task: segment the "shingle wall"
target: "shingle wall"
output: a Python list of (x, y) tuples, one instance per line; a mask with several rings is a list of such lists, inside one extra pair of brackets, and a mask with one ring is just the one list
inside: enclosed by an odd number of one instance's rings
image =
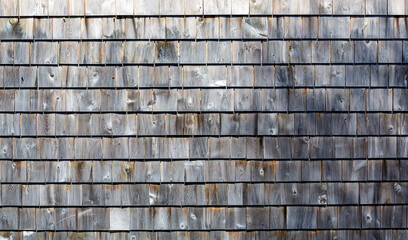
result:
[(356, 239), (408, 239), (408, 0), (0, 0), (0, 238), (13, 239)]

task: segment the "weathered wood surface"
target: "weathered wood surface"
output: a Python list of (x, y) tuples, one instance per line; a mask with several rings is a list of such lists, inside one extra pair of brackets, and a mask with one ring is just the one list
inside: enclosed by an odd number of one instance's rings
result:
[(10, 18), (4, 17), (0, 19), (0, 36), (5, 40), (54, 40), (60, 44), (67, 41), (94, 40), (116, 41), (131, 40), (219, 40), (238, 40), (242, 39), (273, 40), (293, 39), (300, 40), (304, 39), (329, 40), (335, 41), (342, 40), (356, 40), (389, 41), (394, 39), (405, 40), (408, 35), (406, 17), (402, 16), (371, 16), (335, 17), (323, 16), (319, 18), (305, 15), (301, 17), (291, 16), (269, 16), (261, 17), (257, 16), (235, 17), (231, 18), (207, 16), (195, 17), (188, 16), (184, 17), (175, 16), (167, 17), (133, 17), (127, 16), (118, 19), (102, 16), (87, 18), (83, 17), (63, 18), (57, 16), (48, 18)]
[(0, 239), (311, 239), (408, 239), (407, 223), (408, 189), (408, 0), (0, 0)]
[(293, 0), (242, 0), (235, 2), (228, 0), (219, 2), (215, 0), (195, 0), (191, 2), (184, 0), (171, 1), (167, 0), (155, 0), (151, 2), (144, 0), (128, 1), (130, 0), (111, 0), (107, 1), (99, 0), (54, 0), (50, 1), (36, 0), (31, 2), (27, 0), (20, 0), (18, 4), (11, 0), (3, 0), (2, 7), (0, 13), (3, 16), (82, 16), (125, 15), (153, 16), (162, 15), (170, 16), (177, 15), (253, 15), (265, 15), (269, 14), (284, 15), (306, 15), (315, 14), (328, 15), (332, 14), (339, 15), (395, 15), (400, 16), (406, 14), (404, 0), (373, 0), (373, 3), (367, 5), (365, 0), (351, 1), (353, 0), (347, 0), (332, 2), (327, 0), (321, 1), (307, 0), (309, 1)]

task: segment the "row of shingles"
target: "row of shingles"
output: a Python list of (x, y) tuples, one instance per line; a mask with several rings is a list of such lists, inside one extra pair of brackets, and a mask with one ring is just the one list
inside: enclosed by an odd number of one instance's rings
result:
[[(2, 58), (6, 64), (23, 65), (56, 65), (60, 64), (83, 65), (114, 65), (133, 64), (150, 65), (154, 64), (163, 65), (176, 65), (217, 64), (221, 65), (232, 64), (254, 65), (265, 64), (294, 64), (294, 65), (315, 63), (320, 64), (377, 64), (399, 64), (406, 63), (408, 59), (407, 55), (408, 45), (406, 41), (399, 40), (397, 41), (310, 41), (273, 41), (263, 42), (259, 41), (197, 42), (158, 41), (102, 42), (48, 42), (18, 43), (17, 49), (13, 43), (3, 43), (3, 50), (6, 54)], [(142, 54), (134, 54), (135, 51)], [(322, 51), (328, 53), (322, 55)], [(212, 50), (207, 52), (207, 48)]]
[(0, 129), (0, 135), (4, 137), (15, 136), (30, 137), (51, 137), (55, 136), (74, 137), (80, 137), (89, 136), (93, 137), (108, 136), (116, 137), (125, 136), (164, 136), (169, 137), (192, 136), (199, 137), (203, 135), (220, 136), (281, 136), (285, 137), (292, 136), (335, 136), (338, 140), (337, 136), (408, 136), (408, 114), (370, 113), (253, 113), (227, 114), (203, 114), (199, 116), (216, 121), (208, 131), (200, 131), (200, 119), (197, 114), (112, 114), (108, 113), (102, 114), (8, 114), (0, 113), (0, 120), (3, 125)]
[[(63, 231), (57, 232), (43, 232), (25, 231), (25, 236), (29, 236), (35, 239), (47, 239), (51, 240), (58, 239), (71, 239), (75, 238), (84, 239), (93, 239), (97, 240), (106, 239), (184, 239), (234, 239), (238, 240), (251, 239), (275, 239), (279, 240), (288, 239), (322, 240), (337, 238), (340, 239), (395, 239), (404, 239), (408, 237), (408, 230), (372, 230), (330, 230), (308, 231), (249, 231), (245, 232), (233, 231), (200, 231), (188, 232), (184, 231), (158, 232), (145, 231), (125, 232), (75, 232), (77, 231), (67, 232)], [(0, 236), (7, 238), (19, 239), (23, 236), (23, 232), (17, 232), (10, 231), (6, 232), (0, 232)]]
[[(241, 183), (229, 184), (219, 183), (215, 184), (203, 183), (194, 185), (190, 184), (144, 184), (146, 183), (113, 185), (107, 182), (96, 182), (91, 185), (88, 181), (83, 184), (48, 184), (34, 183), (23, 185), (2, 183), (2, 206), (39, 206), (43, 207), (74, 206), (94, 207), (109, 206), (143, 207), (150, 206), (189, 206), (212, 207), (227, 206), (231, 207), (248, 206), (278, 206), (283, 205), (287, 206), (296, 205), (316, 206), (357, 205), (385, 205), (406, 204), (407, 182), (393, 183), (393, 182), (369, 184), (363, 183), (283, 183)], [(372, 187), (377, 187), (379, 196), (376, 196), (370, 191)], [(400, 191), (394, 190), (397, 186)], [(83, 195), (77, 195), (79, 191)], [(365, 198), (359, 201), (359, 197)], [(359, 194), (359, 187), (362, 189)]]
[[(92, 159), (204, 159), (210, 158), (214, 159), (290, 159), (294, 158), (305, 159), (330, 159), (334, 158), (343, 159), (353, 158), (360, 159), (391, 159), (407, 157), (407, 137), (314, 137), (306, 138), (300, 137), (296, 138), (284, 137), (265, 137), (261, 138), (253, 137), (232, 138), (228, 137), (220, 138), (208, 138), (204, 137), (192, 138), (128, 138), (123, 137), (119, 138), (1, 138), (2, 150), (1, 155), (3, 159)], [(238, 146), (246, 146), (242, 148), (237, 151)]]
[[(0, 90), (0, 112), (63, 113), (106, 113), (110, 112), (121, 113), (156, 113), (201, 112), (197, 116), (201, 118), (201, 113), (206, 114), (210, 113), (223, 112), (233, 113), (258, 112), (314, 112), (330, 111), (337, 112), (405, 112), (408, 108), (407, 97), (408, 91), (404, 89), (326, 89), (322, 88), (316, 89), (278, 89), (189, 89), (181, 90), (177, 89), (167, 90), (162, 89), (150, 90), (146, 89), (140, 90), (119, 90), (107, 89), (75, 90), (71, 89), (67, 90)], [(158, 118), (165, 118), (163, 113)], [(186, 115), (192, 118), (195, 114)]]
[[(1, 164), (3, 173), (2, 182), (7, 183), (65, 183), (69, 182), (78, 183), (82, 182), (89, 183), (119, 183), (123, 182), (158, 183), (213, 183), (238, 182), (242, 183), (249, 182), (315, 182), (320, 181), (331, 182), (342, 181), (346, 182), (361, 181), (406, 181), (407, 160), (379, 160), (375, 159), (365, 160), (320, 160), (306, 161), (292, 160), (291, 162), (278, 160), (200, 160), (188, 161), (177, 159), (171, 161), (161, 159), (136, 161), (111, 160), (107, 159), (103, 161), (95, 160), (56, 161), (55, 159), (47, 159), (49, 162), (29, 161), (5, 161)], [(217, 168), (213, 172), (209, 170), (213, 168)], [(46, 172), (48, 176), (42, 176)], [(65, 168), (63, 173), (61, 167)]]
[(221, 1), (213, 0), (145, 0), (111, 0), (107, 1), (97, 0), (87, 0), (73, 1), (57, 0), (49, 2), (42, 0), (22, 0), (18, 1), (8, 0), (3, 0), (3, 5), (0, 9), (0, 16), (97, 16), (110, 15), (108, 16), (133, 15), (149, 16), (178, 15), (269, 15), (273, 14), (278, 15), (342, 15), (403, 15), (408, 14), (408, 9), (405, 9), (405, 0), (377, 0), (373, 1), (359, 0), (338, 0), (334, 1), (330, 0), (310, 0), (306, 1), (300, 0), (238, 0), (240, 1), (226, 0)]
[[(132, 161), (109, 160), (85, 161), (78, 160), (72, 161), (58, 161), (52, 160), (43, 162), (37, 161), (3, 161), (1, 165), (3, 175), (1, 179), (3, 183), (21, 183), (35, 184), (52, 183), (61, 184), (72, 183), (77, 184), (81, 183), (90, 184), (148, 183), (167, 184), (179, 183), (190, 184), (209, 184), (208, 189), (213, 189), (214, 185), (208, 183), (217, 183), (215, 187), (223, 191), (228, 189), (242, 196), (243, 186), (245, 190), (253, 193), (247, 199), (258, 199), (249, 205), (270, 204), (284, 204), (297, 203), (316, 204), (313, 202), (303, 201), (295, 196), (297, 192), (306, 192), (308, 197), (309, 190), (302, 191), (303, 187), (309, 189), (309, 184), (321, 181), (332, 183), (341, 181), (346, 182), (371, 181), (377, 183), (381, 181), (387, 182), (398, 181), (406, 182), (408, 178), (406, 172), (408, 164), (408, 160), (368, 160), (322, 160), (304, 161), (294, 160), (290, 162), (286, 161), (254, 160), (249, 161), (243, 160), (232, 160), (162, 161), (158, 160)], [(263, 194), (264, 184), (266, 189), (272, 189), (272, 185), (278, 190), (282, 189), (286, 192), (299, 188), (294, 194), (293, 199), (272, 202), (255, 198), (256, 194)], [(390, 196), (391, 192), (381, 192), (385, 200), (374, 203), (404, 203), (404, 201), (395, 201), (385, 198)], [(403, 187), (399, 187), (393, 190), (405, 197), (406, 187), (404, 182)], [(183, 186), (163, 185), (164, 189), (173, 187), (176, 195)], [(220, 205), (232, 205), (231, 201), (225, 202)], [(242, 199), (236, 202), (235, 205), (242, 203)], [(333, 200), (328, 202), (333, 205)], [(358, 204), (355, 200), (352, 204)]]
[(120, 66), (74, 66), (37, 66), (33, 67), (27, 66), (0, 66), (0, 87), (5, 89), (16, 88), (58, 89), (65, 88), (85, 89), (104, 88), (158, 89), (170, 88), (257, 88), (286, 88), (290, 87), (297, 88), (305, 87), (324, 88), (357, 88), (368, 87), (372, 88), (387, 87), (395, 88), (408, 86), (405, 78), (408, 73), (408, 68), (404, 65), (311, 65), (277, 66), (270, 65), (264, 66), (244, 66), (240, 65), (228, 66)]
[(205, 230), (209, 231), (226, 230), (242, 231), (286, 229), (284, 230), (347, 229), (379, 229), (384, 228), (405, 229), (407, 224), (406, 206), (383, 206), (379, 207), (369, 206), (305, 207), (290, 206), (286, 207), (209, 208), (194, 207), (186, 208), (156, 207), (150, 208), (56, 208), (4, 208), (0, 209), (2, 216), (9, 221), (1, 221), (0, 230), (76, 231), (90, 230), (99, 231), (107, 230), (114, 231), (142, 230), (147, 231), (199, 231)]
[(141, 40), (157, 39), (168, 40), (193, 40), (210, 39), (214, 40), (249, 39), (269, 40), (278, 39), (371, 39), (397, 39), (404, 40), (408, 36), (406, 18), (402, 17), (243, 17), (216, 17), (198, 18), (194, 17), (178, 18), (171, 17), (163, 18), (126, 18), (114, 19), (106, 18), (36, 18), (14, 19), (0, 18), (0, 37), (5, 40), (29, 41), (34, 40), (101, 40), (112, 41), (116, 39)]

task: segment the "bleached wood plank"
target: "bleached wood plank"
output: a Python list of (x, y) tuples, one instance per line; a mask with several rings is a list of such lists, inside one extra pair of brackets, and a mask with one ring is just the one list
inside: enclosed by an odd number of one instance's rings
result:
[(268, 0), (250, 0), (249, 3), (249, 14), (252, 15), (271, 15), (272, 13), (272, 2)]
[(191, 0), (186, 4), (185, 5), (185, 14), (188, 15), (203, 15), (204, 8), (204, 4), (203, 0)]
[(269, 41), (267, 42), (262, 44), (263, 49), (262, 50), (262, 63), (289, 63), (289, 45), (287, 41)]
[(156, 18), (150, 18), (150, 30), (149, 28), (150, 34), (149, 39), (165, 39), (165, 27), (166, 21), (165, 23), (165, 18), (160, 18), (154, 17)]
[(233, 109), (233, 94), (232, 90), (212, 90), (208, 90), (206, 89), (201, 91), (202, 97), (201, 99), (202, 103), (201, 110), (204, 111), (232, 111)]
[(102, 0), (104, 1), (98, 0), (86, 0), (85, 3), (85, 14), (89, 16), (96, 15), (115, 15), (116, 13), (116, 0)]
[(49, 6), (48, 5), (48, 1), (44, 0), (35, 0), (31, 1), (29, 0), (20, 0), (19, 5), (19, 11), (20, 9), (19, 15), (22, 16), (45, 16), (49, 14), (48, 11)]
[[(80, 43), (78, 42), (60, 42), (59, 47), (59, 63), (62, 64), (77, 64), (79, 63), (80, 49)], [(71, 67), (72, 70), (76, 67)]]
[(404, 11), (405, 5), (404, 1), (393, 0), (389, 0), (388, 3), (388, 14), (391, 15), (404, 15), (405, 13)]
[[(160, 15), (184, 15), (185, 11), (185, 0), (160, 0)], [(187, 6), (189, 3), (188, 1)]]
[[(338, 15), (364, 15), (365, 13), (366, 5), (366, 1), (362, 0), (342, 0), (340, 1), (333, 1), (333, 14)], [(372, 3), (367, 3), (370, 4)]]
[(32, 18), (21, 19), (15, 18), (2, 18), (0, 21), (0, 26), (1, 28), (0, 33), (0, 37), (3, 39), (33, 39), (34, 35), (34, 19)]
[(144, 16), (155, 15), (159, 15), (159, 5), (160, 1), (158, 0), (152, 0), (154, 1), (148, 0), (135, 0), (134, 3), (134, 14), (137, 15)]
[(3, 64), (13, 64), (14, 62), (14, 56), (13, 43), (11, 42), (4, 42), (0, 43), (0, 55), (1, 53), (0, 59), (0, 63)]
[(35, 39), (52, 39), (53, 31), (53, 23), (52, 19), (35, 19), (35, 23), (34, 24), (35, 28), (34, 32), (35, 36), (34, 35)]
[[(172, 17), (166, 17), (165, 20), (165, 33), (166, 39), (181, 39), (185, 38), (185, 26), (186, 18)], [(188, 19), (192, 19), (193, 18), (188, 18)]]
[(243, 31), (242, 35), (243, 39), (264, 39), (267, 37), (267, 33), (268, 29), (267, 28), (267, 18), (265, 17), (252, 17), (248, 18), (243, 18), (242, 24), (242, 31)]
[(232, 14), (231, 9), (232, 4), (230, 0), (223, 1), (209, 0), (204, 0), (204, 14), (207, 15), (228, 15)]
[(241, 39), (242, 37), (242, 22), (243, 18), (239, 17), (229, 18), (231, 17), (219, 17), (219, 38), (222, 39)]
[(31, 44), (30, 58), (30, 62), (33, 64), (44, 64), (48, 65), (53, 64), (57, 64), (58, 60), (57, 58), (58, 52), (58, 43), (56, 42), (35, 42)]
[(366, 14), (369, 15), (377, 15), (375, 14), (382, 15), (386, 15), (387, 13), (387, 1), (385, 0), (374, 0), (369, 3), (371, 4), (366, 4)]
[(5, 67), (3, 71), (4, 81), (3, 80), (4, 87), (14, 88), (19, 86), (20, 82), (19, 76), (19, 72), (20, 68), (18, 67)]
[(0, 9), (0, 16), (17, 16), (19, 15), (18, 10), (18, 2), (14, 0), (3, 0), (2, 2), (2, 6)]
[[(199, 39), (218, 39), (220, 35), (220, 29), (219, 25), (220, 25), (219, 21), (220, 22), (219, 18), (211, 17), (208, 17), (204, 18), (196, 18), (196, 38)], [(221, 32), (225, 32), (223, 31), (221, 31)]]
[(68, 14), (68, 1), (60, 0), (49, 0), (48, 5), (49, 3), (48, 9), (49, 7), (49, 15), (54, 16), (67, 16)]
[(203, 64), (207, 62), (207, 43), (202, 41), (198, 42), (181, 42), (180, 45), (180, 63), (183, 64)]
[(350, 17), (323, 17), (319, 18), (319, 38), (349, 38), (350, 36)]
[[(154, 58), (155, 44), (152, 42), (135, 42), (131, 41), (133, 42), (126, 42), (124, 48), (124, 58), (123, 63), (148, 63), (152, 64), (154, 62)], [(134, 52), (140, 52), (140, 54), (134, 54)]]
[(262, 54), (261, 49), (261, 44), (262, 43), (253, 41), (249, 42), (232, 41), (232, 59), (233, 63), (239, 64), (252, 63), (261, 63)]

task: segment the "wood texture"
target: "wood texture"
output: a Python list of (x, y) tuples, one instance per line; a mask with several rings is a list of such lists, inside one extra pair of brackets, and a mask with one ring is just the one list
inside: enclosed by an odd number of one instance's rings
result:
[(408, 0), (64, 0), (0, 0), (0, 239), (311, 239), (408, 239), (407, 222), (408, 186), (408, 69), (408, 32), (407, 28)]

